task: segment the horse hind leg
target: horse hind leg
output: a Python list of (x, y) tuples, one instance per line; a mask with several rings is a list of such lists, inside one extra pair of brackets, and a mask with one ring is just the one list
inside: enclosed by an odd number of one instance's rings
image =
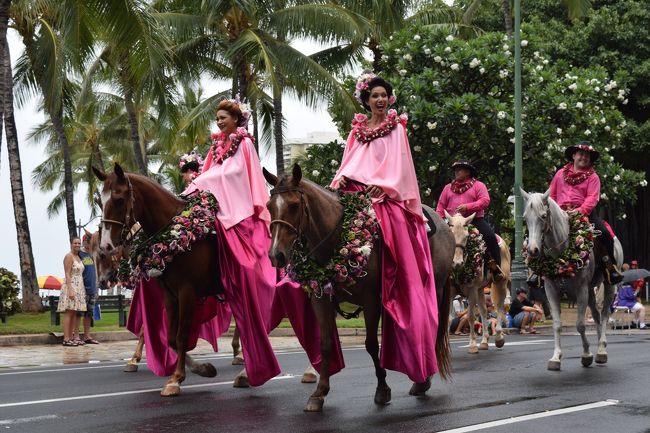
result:
[(381, 305), (377, 305), (372, 308), (367, 306), (364, 315), (366, 330), (366, 335), (365, 344), (366, 350), (373, 360), (377, 381), (377, 385), (374, 400), (375, 404), (383, 405), (388, 404), (392, 398), (392, 392), (386, 381), (386, 370), (380, 365), (379, 354), (379, 343), (377, 333), (381, 309)]
[(137, 345), (132, 358), (128, 361), (123, 370), (125, 372), (138, 372), (138, 365), (141, 360), (144, 344), (144, 331), (143, 327), (140, 331)]
[(481, 323), (483, 324), (482, 331), (482, 337), (481, 341), (479, 345), (479, 350), (488, 350), (489, 346), (489, 329), (490, 323), (488, 319), (486, 305), (482, 288), (480, 288), (481, 293), (476, 296), (479, 298), (478, 303), (479, 312), (481, 317)]
[(546, 292), (550, 307), (553, 320), (554, 348), (553, 356), (548, 360), (547, 369), (553, 371), (560, 371), (562, 354), (561, 347), (561, 322), (559, 297), (556, 289), (551, 280), (546, 280)]
[(321, 354), (320, 377), (316, 389), (310, 396), (303, 410), (306, 412), (322, 412), (325, 398), (329, 392), (330, 388), (329, 379), (329, 367), (333, 353), (333, 330), (336, 325), (335, 320), (335, 312), (332, 303), (326, 299), (318, 299), (312, 296), (311, 301), (313, 310), (317, 318), (319, 325), (321, 337), (320, 346)]
[(180, 385), (185, 379), (186, 356), (187, 348), (187, 335), (189, 335), (193, 315), (195, 307), (196, 297), (194, 291), (191, 287), (181, 287), (177, 293), (177, 299), (172, 299), (174, 296), (168, 288), (165, 292), (165, 300), (168, 317), (170, 337), (170, 346), (176, 350), (178, 356), (176, 364), (176, 369), (161, 391), (161, 395), (166, 397), (171, 396), (179, 396), (181, 390)]
[[(580, 335), (583, 347), (583, 352), (581, 356), (581, 362), (584, 367), (588, 367), (593, 363), (594, 357), (590, 350), (589, 343), (586, 335), (585, 316), (588, 301), (587, 296), (592, 296), (583, 291), (577, 294), (577, 313), (576, 328)], [(586, 290), (592, 290), (590, 287)]]
[(233, 387), (238, 388), (248, 388), (251, 386), (250, 385), (247, 373), (245, 368), (238, 373), (233, 382)]
[(199, 363), (195, 361), (191, 356), (186, 354), (186, 362), (189, 367), (191, 372), (200, 376), (205, 377), (213, 377), (217, 376), (217, 371), (215, 366), (208, 362), (203, 363)]
[(314, 366), (309, 365), (307, 369), (304, 371), (301, 379), (301, 383), (316, 383), (318, 379), (318, 375), (317, 371), (312, 367)]
[(233, 356), (232, 365), (244, 365), (244, 360), (243, 356), (240, 351), (240, 337), (239, 330), (237, 326), (235, 326), (233, 334), (232, 342), (231, 343), (233, 351)]
[(604, 364), (608, 361), (606, 332), (608, 325), (610, 311), (608, 306), (612, 304), (614, 297), (614, 286), (604, 285), (604, 294), (603, 305), (601, 306), (600, 321), (597, 325), (599, 330), (598, 335), (598, 348), (595, 360), (596, 364)]

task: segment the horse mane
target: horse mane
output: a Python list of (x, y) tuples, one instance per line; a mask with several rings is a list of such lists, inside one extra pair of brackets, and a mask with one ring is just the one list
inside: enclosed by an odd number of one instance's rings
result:
[(137, 173), (130, 173), (125, 172), (126, 176), (133, 181), (140, 182), (148, 187), (155, 189), (165, 195), (169, 198), (178, 201), (183, 201), (162, 185), (148, 177)]

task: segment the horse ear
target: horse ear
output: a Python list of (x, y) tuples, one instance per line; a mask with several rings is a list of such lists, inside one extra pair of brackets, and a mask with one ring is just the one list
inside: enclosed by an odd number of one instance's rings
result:
[(519, 188), (523, 199), (526, 201), (528, 201), (530, 197), (530, 194), (526, 192), (523, 188), (523, 187), (519, 186), (521, 187)]
[(107, 178), (107, 176), (104, 171), (94, 166), (92, 166), (92, 170), (96, 177), (101, 181), (105, 181)]
[(292, 169), (292, 180), (295, 185), (297, 185), (300, 181), (302, 177), (302, 171), (300, 166), (296, 163), (295, 163)]
[(476, 212), (473, 213), (465, 219), (465, 221), (464, 225), (468, 225), (473, 220), (476, 215)]
[(119, 179), (124, 179), (124, 177), (125, 177), (123, 168), (121, 167), (119, 163), (115, 162), (114, 167), (114, 171), (118, 178)]
[(445, 218), (449, 221), (451, 219), (451, 215), (448, 213), (446, 209), (444, 211)]
[(550, 188), (543, 194), (542, 199), (545, 204), (549, 203), (548, 202), (548, 199), (550, 195)]
[(269, 184), (273, 186), (277, 185), (277, 180), (278, 180), (277, 176), (276, 176), (271, 173), (265, 168), (263, 168), (263, 173), (264, 177)]

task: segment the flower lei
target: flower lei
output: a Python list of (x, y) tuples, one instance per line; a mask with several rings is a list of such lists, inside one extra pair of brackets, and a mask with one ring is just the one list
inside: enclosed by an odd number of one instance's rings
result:
[(308, 294), (313, 294), (318, 298), (327, 295), (331, 297), (335, 294), (336, 286), (341, 287), (353, 285), (357, 278), (363, 278), (366, 274), (364, 269), (373, 249), (375, 240), (378, 236), (379, 226), (371, 201), (366, 193), (344, 193), (340, 198), (343, 208), (342, 235), (335, 254), (324, 267), (308, 256), (307, 246), (303, 239), (299, 240), (296, 244), (291, 262), (286, 266), (287, 276), (301, 285)]
[(196, 195), (188, 198), (184, 210), (174, 217), (167, 226), (151, 237), (146, 237), (141, 231), (135, 238), (130, 250), (129, 259), (122, 259), (118, 273), (118, 278), (133, 287), (137, 286), (142, 278), (147, 279), (161, 274), (169, 263), (179, 254), (191, 250), (193, 244), (214, 232), (215, 221), (219, 206), (216, 198), (208, 191), (202, 191)]
[(360, 142), (364, 144), (370, 143), (373, 140), (390, 134), (399, 122), (405, 127), (408, 119), (407, 115), (403, 113), (398, 117), (395, 109), (389, 109), (386, 118), (381, 124), (374, 128), (369, 128), (367, 124), (368, 120), (367, 115), (360, 113), (356, 114), (352, 122), (352, 126), (355, 138)]
[(528, 238), (525, 239), (522, 253), (527, 265), (535, 274), (552, 278), (563, 277), (572, 277), (588, 263), (590, 251), (593, 247), (594, 241), (594, 237), (601, 233), (594, 230), (587, 217), (578, 212), (569, 214), (569, 238), (567, 246), (558, 257), (554, 257), (542, 255), (536, 258), (532, 258), (527, 254)]
[(569, 184), (573, 186), (577, 185), (583, 182), (596, 172), (594, 170), (591, 166), (588, 170), (581, 171), (577, 171), (573, 170), (573, 163), (566, 164), (563, 169), (563, 179)]
[(486, 246), (482, 236), (476, 227), (470, 224), (468, 227), (468, 237), (465, 249), (465, 253), (467, 257), (462, 267), (453, 271), (454, 282), (459, 285), (467, 284), (476, 278), (478, 272), (482, 272), (484, 259), (484, 254), (486, 250)]
[(464, 181), (459, 181), (455, 180), (451, 182), (450, 187), (451, 191), (454, 193), (458, 194), (462, 194), (471, 188), (474, 184), (476, 180), (475, 178), (471, 178)]
[(237, 151), (241, 142), (245, 138), (249, 138), (252, 142), (254, 139), (244, 127), (238, 127), (235, 132), (229, 135), (230, 147), (225, 151), (223, 151), (225, 143), (225, 133), (221, 132), (212, 134), (211, 137), (213, 141), (213, 145), (211, 149), (214, 164), (215, 163), (219, 162), (223, 163), (227, 159), (235, 154)]

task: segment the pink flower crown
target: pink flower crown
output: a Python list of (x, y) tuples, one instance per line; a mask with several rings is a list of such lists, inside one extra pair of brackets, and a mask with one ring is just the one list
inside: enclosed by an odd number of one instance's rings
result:
[[(361, 91), (368, 90), (369, 84), (372, 80), (378, 77), (377, 75), (372, 72), (366, 72), (359, 76), (356, 82), (354, 96), (357, 101), (363, 106), (363, 101), (361, 97)], [(393, 105), (396, 101), (395, 95), (391, 95), (388, 101), (389, 105)]]
[(181, 169), (188, 163), (193, 162), (197, 162), (199, 166), (199, 172), (201, 171), (203, 164), (203, 160), (201, 156), (196, 150), (192, 150), (189, 154), (185, 154), (180, 157), (179, 165), (179, 169)]
[(247, 103), (243, 102), (240, 98), (239, 92), (234, 99), (225, 99), (229, 102), (236, 104), (242, 114), (237, 125), (239, 127), (246, 127), (250, 118), (252, 111)]

